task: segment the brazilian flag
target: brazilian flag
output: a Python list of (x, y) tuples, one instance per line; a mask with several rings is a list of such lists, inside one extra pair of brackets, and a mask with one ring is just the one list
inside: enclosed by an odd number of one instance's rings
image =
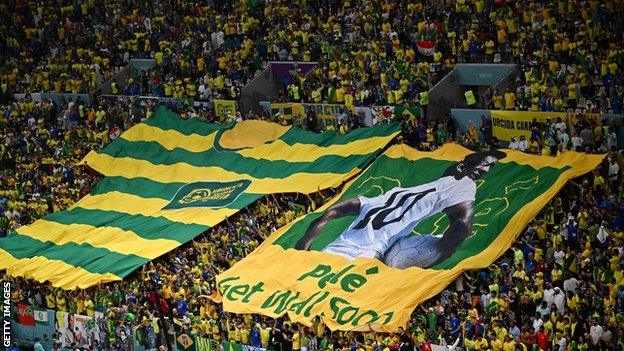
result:
[(422, 114), (422, 109), (419, 107), (410, 107), (396, 106), (394, 109), (394, 114), (396, 117), (401, 116), (406, 116), (410, 118), (415, 118), (420, 117), (424, 114)]
[(251, 120), (229, 125), (211, 124), (196, 120), (182, 120), (174, 113), (162, 107), (150, 119), (129, 129), (104, 149), (90, 152), (80, 163), (101, 173), (105, 177), (91, 192), (68, 210), (51, 214), (0, 239), (0, 270), (6, 269), (9, 275), (26, 277), (41, 281), (50, 281), (53, 285), (67, 289), (84, 288), (100, 283), (120, 280), (147, 262), (160, 256), (193, 239), (267, 194), (299, 192), (305, 194), (336, 186), (357, 174), (370, 163), (398, 133), (400, 128), (396, 124), (356, 130), (346, 135), (330, 133), (316, 134), (295, 128), (262, 121)]

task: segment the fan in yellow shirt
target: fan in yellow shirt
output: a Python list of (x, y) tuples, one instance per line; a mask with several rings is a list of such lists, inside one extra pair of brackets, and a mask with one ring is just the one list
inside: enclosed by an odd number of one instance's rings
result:
[(502, 96), (495, 90), (493, 94), (492, 101), (492, 103), (495, 109), (501, 110), (503, 107), (503, 96)]
[[(493, 338), (490, 343), (491, 345), (491, 350), (496, 351), (503, 351), (503, 342), (497, 338)], [(481, 350), (485, 350), (483, 347)]]
[(505, 106), (505, 107), (507, 110), (511, 110), (515, 109), (516, 95), (510, 89), (504, 94)]
[(514, 351), (516, 348), (516, 343), (511, 337), (511, 335), (507, 335), (505, 339), (506, 339), (504, 343), (503, 344), (503, 351)]
[(293, 330), (292, 341), (292, 351), (296, 351), (301, 349), (301, 332), (300, 334), (298, 325), (293, 325), (292, 330)]
[(85, 299), (84, 306), (87, 316), (92, 317), (95, 315), (94, 312), (94, 304), (92, 300), (88, 295)]
[(474, 340), (474, 349), (477, 350), (485, 350), (489, 347), (489, 343), (488, 342), (483, 336), (479, 336), (478, 338)]
[(241, 342), (244, 344), (250, 344), (250, 332), (249, 328), (243, 325), (242, 324), (240, 328)]
[(503, 326), (501, 321), (500, 320), (496, 320), (495, 325), (493, 328), (493, 329), (496, 334), (497, 339), (502, 342), (503, 341), (504, 341), (508, 333), (506, 328)]
[(272, 328), (267, 326), (265, 322), (262, 322), (260, 330), (260, 334), (261, 344), (263, 348), (267, 348), (270, 339), (270, 335), (272, 330)]

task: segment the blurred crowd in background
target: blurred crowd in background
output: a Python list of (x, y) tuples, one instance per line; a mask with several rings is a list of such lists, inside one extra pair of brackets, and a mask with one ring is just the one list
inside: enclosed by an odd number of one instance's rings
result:
[[(207, 1), (17, 0), (0, 3), (0, 81), (0, 229), (2, 236), (47, 214), (67, 208), (90, 191), (101, 175), (75, 164), (90, 150), (102, 148), (128, 128), (151, 115), (157, 105), (134, 100), (52, 101), (13, 100), (12, 93), (40, 92), (93, 93), (134, 58), (153, 58), (156, 65), (115, 88), (114, 94), (160, 96), (206, 101), (216, 98), (236, 99), (244, 85), (270, 60), (319, 61), (319, 66), (308, 76), (296, 71), (283, 81), (283, 101), (344, 103), (351, 97), (355, 106), (412, 104), (427, 105), (426, 92), (458, 62), (518, 63), (520, 73), (509, 91), (487, 91), (479, 105), (490, 109), (581, 112), (573, 126), (556, 119), (532, 124), (530, 138), (511, 139), (510, 149), (552, 156), (571, 151), (608, 153), (604, 163), (592, 173), (569, 183), (520, 236), (516, 244), (487, 269), (463, 273), (451, 286), (418, 308), (406, 329), (394, 334), (331, 332), (318, 320), (311, 328), (258, 316), (227, 314), (207, 297), (214, 291), (213, 277), (249, 253), (273, 231), (330, 199), (332, 191), (306, 197), (289, 194), (267, 197), (192, 242), (151, 263), (125, 281), (68, 293), (45, 284), (7, 277), (14, 285), (14, 301), (93, 316), (96, 310), (104, 313), (108, 321), (106, 347), (125, 350), (131, 334), (149, 349), (168, 344), (176, 331), (276, 350), (429, 351), (447, 343), (468, 350), (624, 350), (624, 208), (622, 180), (623, 153), (618, 151), (616, 127), (609, 122), (583, 118), (582, 113), (622, 113), (624, 50), (623, 2), (615, 0), (560, 0), (546, 1), (458, 0), (400, 2), (387, 0), (359, 1)], [(466, 131), (459, 131), (451, 117), (435, 119), (399, 117), (404, 129), (398, 141), (428, 151), (453, 140), (474, 150), (501, 147), (488, 118), (470, 123)], [(182, 117), (220, 123), (268, 116), (261, 113), (240, 114), (221, 122), (210, 109), (184, 104), (174, 107)], [(336, 132), (345, 133), (362, 125), (353, 115)], [(60, 336), (51, 334), (49, 342), (58, 343)], [(304, 125), (316, 131), (315, 119)]]

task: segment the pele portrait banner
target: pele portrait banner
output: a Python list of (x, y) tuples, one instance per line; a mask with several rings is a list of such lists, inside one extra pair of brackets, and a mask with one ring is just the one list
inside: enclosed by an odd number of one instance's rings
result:
[(221, 300), (226, 311), (241, 313), (258, 313), (274, 317), (287, 313), (292, 320), (308, 325), (318, 315), (331, 329), (393, 331), (406, 324), (415, 306), (440, 292), (464, 270), (486, 267), (507, 250), (526, 225), (563, 186), (567, 180), (591, 171), (602, 161), (604, 155), (589, 155), (571, 152), (555, 158), (531, 155), (509, 150), (475, 153), (454, 144), (447, 144), (433, 152), (421, 152), (403, 145), (392, 146), (356, 179), (349, 183), (341, 194), (317, 211), (302, 217), (276, 232), (252, 254), (217, 277), (218, 292), (214, 299)]

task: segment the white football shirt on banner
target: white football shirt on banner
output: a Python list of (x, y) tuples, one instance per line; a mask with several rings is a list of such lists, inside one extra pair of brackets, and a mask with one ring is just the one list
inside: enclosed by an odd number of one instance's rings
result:
[(411, 188), (395, 188), (375, 198), (359, 197), (360, 204), (360, 212), (356, 220), (335, 240), (321, 251), (337, 254), (352, 260), (356, 257), (381, 258), (390, 247), (398, 240), (409, 235), (418, 224), (429, 217), (442, 211), (447, 208), (466, 201), (474, 201), (476, 193), (476, 184), (470, 177), (464, 177), (458, 180), (451, 176), (446, 176), (432, 182)]

